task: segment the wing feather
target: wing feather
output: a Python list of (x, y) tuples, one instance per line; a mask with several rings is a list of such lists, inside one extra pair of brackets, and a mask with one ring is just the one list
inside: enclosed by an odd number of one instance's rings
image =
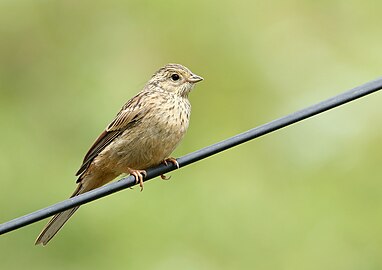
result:
[(149, 93), (145, 92), (141, 92), (126, 103), (119, 112), (114, 119), (99, 136), (90, 148), (85, 156), (82, 164), (75, 176), (79, 176), (78, 183), (81, 179), (81, 175), (87, 170), (94, 158), (98, 156), (107, 146), (127, 129), (132, 127), (134, 125), (145, 116), (147, 112), (140, 100)]

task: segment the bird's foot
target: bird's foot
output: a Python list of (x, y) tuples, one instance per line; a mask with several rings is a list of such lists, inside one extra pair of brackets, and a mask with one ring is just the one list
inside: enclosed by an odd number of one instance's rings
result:
[[(167, 166), (169, 162), (173, 164), (179, 169), (180, 165), (179, 167), (179, 164), (175, 158), (170, 157), (166, 159), (164, 159), (162, 163), (166, 165)], [(159, 176), (162, 178), (160, 179), (165, 180), (169, 180), (171, 177), (172, 176), (168, 177), (167, 176), (163, 174)]]
[(180, 167), (178, 162), (175, 158), (171, 157), (168, 158), (164, 160), (163, 159), (163, 163), (167, 166), (169, 162), (173, 164), (179, 169)]
[(136, 184), (138, 184), (138, 182), (141, 189), (142, 192), (143, 190), (143, 177), (146, 177), (147, 175), (146, 171), (144, 170), (137, 170), (129, 168), (127, 168), (129, 173), (134, 176), (136, 180)]

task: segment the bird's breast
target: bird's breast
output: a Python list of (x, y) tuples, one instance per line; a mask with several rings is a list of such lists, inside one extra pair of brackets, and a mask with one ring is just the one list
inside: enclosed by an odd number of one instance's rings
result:
[(130, 167), (134, 169), (144, 169), (159, 164), (171, 154), (184, 136), (188, 128), (190, 115), (190, 105), (188, 100), (168, 100), (162, 103), (158, 106), (152, 108), (142, 120), (133, 127), (125, 131), (115, 143), (114, 147), (119, 157), (119, 164), (121, 168)]

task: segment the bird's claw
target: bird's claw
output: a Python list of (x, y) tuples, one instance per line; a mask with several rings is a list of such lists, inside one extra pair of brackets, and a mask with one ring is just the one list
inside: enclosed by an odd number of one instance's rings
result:
[[(175, 158), (169, 157), (171, 158), (164, 159), (162, 163), (166, 165), (167, 167), (169, 162), (175, 165), (178, 169), (180, 168), (179, 164)], [(162, 180), (168, 180), (172, 177), (171, 176), (167, 177), (166, 175), (162, 174), (160, 176)]]
[(174, 164), (179, 170), (180, 166), (178, 162), (175, 158), (170, 157), (168, 158), (164, 160), (163, 161), (163, 162), (167, 167), (169, 162), (173, 164)]
[(147, 172), (144, 170), (136, 170), (129, 168), (128, 167), (128, 172), (135, 177), (136, 180), (136, 184), (138, 184), (138, 182), (142, 192), (143, 190), (143, 178), (147, 176)]
[(172, 177), (171, 176), (167, 177), (166, 175), (162, 174), (160, 176), (162, 180), (168, 180)]

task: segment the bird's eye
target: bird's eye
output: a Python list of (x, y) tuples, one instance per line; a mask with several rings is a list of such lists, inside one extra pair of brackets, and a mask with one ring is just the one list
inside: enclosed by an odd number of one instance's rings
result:
[(177, 74), (175, 73), (171, 75), (171, 79), (174, 81), (178, 81), (180, 78), (181, 77)]

